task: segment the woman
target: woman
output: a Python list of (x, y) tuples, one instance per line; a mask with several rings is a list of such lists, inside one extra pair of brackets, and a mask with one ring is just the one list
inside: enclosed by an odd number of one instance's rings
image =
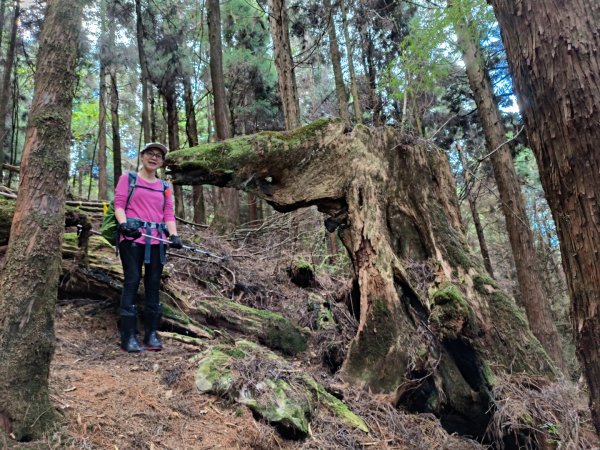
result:
[(162, 314), (162, 308), (159, 302), (159, 290), (161, 276), (165, 259), (165, 249), (163, 243), (158, 240), (142, 236), (142, 233), (164, 240), (168, 235), (171, 248), (182, 248), (182, 242), (177, 233), (171, 193), (168, 183), (157, 178), (156, 172), (162, 165), (168, 150), (162, 143), (149, 143), (141, 151), (141, 168), (137, 174), (125, 174), (121, 176), (116, 187), (114, 203), (119, 235), (119, 251), (124, 273), (124, 281), (120, 307), (120, 329), (122, 350), (129, 352), (138, 352), (143, 350), (136, 336), (137, 311), (136, 297), (144, 265), (144, 280), (145, 294), (143, 347), (147, 350), (158, 351), (162, 349), (162, 343), (156, 333)]

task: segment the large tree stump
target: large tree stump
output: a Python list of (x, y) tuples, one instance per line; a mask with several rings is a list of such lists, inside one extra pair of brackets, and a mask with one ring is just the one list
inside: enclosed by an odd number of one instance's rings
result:
[(437, 413), (449, 431), (482, 435), (488, 422), (494, 373), (515, 372), (553, 376), (554, 368), (544, 351), (530, 331), (525, 318), (512, 299), (502, 292), (485, 274), (482, 263), (469, 252), (463, 233), (454, 183), (445, 154), (425, 141), (399, 134), (395, 129), (358, 126), (352, 130), (339, 120), (321, 120), (292, 132), (265, 132), (173, 152), (166, 162), (175, 184), (211, 184), (242, 189), (262, 198), (282, 212), (313, 205), (330, 216), (326, 227), (337, 230), (350, 255), (354, 269), (354, 298), (360, 299), (354, 311), (359, 320), (358, 332), (350, 346), (342, 371), (344, 378), (379, 392), (391, 394), (390, 398), (412, 410)]

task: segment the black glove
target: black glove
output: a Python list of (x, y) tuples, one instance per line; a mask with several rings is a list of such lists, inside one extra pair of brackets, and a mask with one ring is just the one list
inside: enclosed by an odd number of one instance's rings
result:
[(142, 233), (139, 229), (132, 225), (127, 223), (121, 223), (118, 227), (118, 232), (124, 236), (130, 238), (136, 239), (140, 237)]
[(180, 249), (184, 246), (183, 245), (181, 238), (177, 235), (172, 235), (169, 237), (169, 241), (170, 241), (169, 247), (175, 249)]

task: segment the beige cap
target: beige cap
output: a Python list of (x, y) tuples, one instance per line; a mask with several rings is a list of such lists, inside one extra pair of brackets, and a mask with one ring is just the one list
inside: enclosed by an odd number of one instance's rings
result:
[(147, 143), (142, 149), (140, 153), (142, 153), (153, 148), (157, 148), (158, 149), (163, 153), (163, 158), (168, 152), (168, 148), (164, 145), (160, 143)]

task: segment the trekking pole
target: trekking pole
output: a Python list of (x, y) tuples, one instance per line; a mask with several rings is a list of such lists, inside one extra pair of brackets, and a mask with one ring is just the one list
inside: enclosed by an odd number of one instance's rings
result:
[[(222, 260), (226, 260), (230, 259), (230, 256), (221, 256), (202, 250), (198, 248), (186, 245), (182, 245), (182, 248), (189, 251), (212, 257), (218, 259)], [(143, 233), (142, 232), (141, 236), (156, 240), (156, 241), (165, 243), (166, 244), (172, 244), (169, 240), (164, 239), (154, 236)]]

